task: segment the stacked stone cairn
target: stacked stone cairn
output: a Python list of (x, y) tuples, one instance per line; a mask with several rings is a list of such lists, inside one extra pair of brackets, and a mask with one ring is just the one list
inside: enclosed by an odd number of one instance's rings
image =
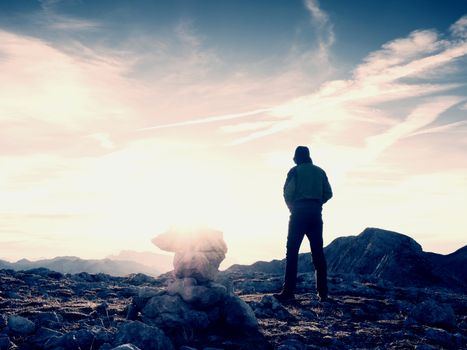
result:
[(254, 338), (255, 334), (259, 334), (259, 327), (254, 313), (247, 303), (234, 294), (231, 285), (228, 281), (221, 281), (217, 279), (218, 269), (225, 256), (227, 249), (221, 232), (207, 228), (200, 228), (189, 232), (178, 229), (172, 229), (155, 237), (152, 241), (156, 246), (163, 250), (175, 253), (174, 260), (174, 270), (169, 278), (166, 288), (160, 289), (154, 289), (146, 288), (141, 290), (138, 297), (134, 298), (130, 312), (130, 318), (140, 320), (146, 324), (159, 328), (170, 338), (175, 347), (206, 341), (206, 339), (217, 339), (221, 342), (227, 339), (249, 336)]

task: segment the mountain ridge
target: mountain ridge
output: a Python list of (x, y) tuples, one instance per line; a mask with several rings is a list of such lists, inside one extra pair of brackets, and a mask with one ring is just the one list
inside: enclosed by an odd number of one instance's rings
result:
[[(460, 289), (466, 288), (466, 272), (464, 267), (467, 263), (467, 246), (461, 248), (450, 254), (444, 255), (422, 251), (422, 246), (409, 236), (396, 232), (371, 227), (366, 229), (357, 236), (346, 236), (337, 238), (324, 248), (327, 261), (329, 273), (342, 274), (368, 275), (390, 281), (396, 284), (401, 285), (409, 283), (416, 286), (436, 286)], [(282, 274), (285, 268), (286, 259), (267, 262), (261, 261), (248, 265), (232, 265), (226, 272), (259, 272), (273, 274)], [(308, 272), (314, 270), (310, 253), (299, 254), (298, 272)]]

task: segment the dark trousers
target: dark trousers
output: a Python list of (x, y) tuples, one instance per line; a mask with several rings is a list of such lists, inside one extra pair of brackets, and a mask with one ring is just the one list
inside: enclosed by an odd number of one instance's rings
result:
[(296, 285), (298, 258), (299, 249), (305, 235), (306, 235), (310, 243), (313, 262), (315, 269), (316, 288), (319, 295), (324, 297), (328, 295), (327, 280), (327, 268), (323, 248), (323, 223), (321, 214), (322, 208), (319, 202), (309, 201), (311, 202), (299, 203), (294, 206), (290, 216), (287, 242), (286, 267), (283, 292), (289, 294), (293, 294)]

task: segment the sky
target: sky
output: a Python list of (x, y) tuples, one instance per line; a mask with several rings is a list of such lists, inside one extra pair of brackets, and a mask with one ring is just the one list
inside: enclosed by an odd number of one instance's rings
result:
[[(323, 208), (325, 245), (340, 236), (356, 235), (369, 226), (405, 233), (419, 242), (425, 251), (447, 254), (466, 245), (467, 170), (467, 0), (426, 1), (248, 0), (135, 1), (111, 0), (1, 0), (0, 13), (0, 258), (9, 260), (46, 258), (69, 255), (98, 259), (125, 250), (160, 252), (149, 240), (173, 225), (201, 224), (221, 230), (229, 248), (227, 264), (284, 258), (289, 214), (281, 193), (287, 172), (293, 165), (293, 151), (297, 145), (309, 146), (314, 163), (326, 171), (335, 195)], [(304, 241), (303, 251), (310, 250)]]

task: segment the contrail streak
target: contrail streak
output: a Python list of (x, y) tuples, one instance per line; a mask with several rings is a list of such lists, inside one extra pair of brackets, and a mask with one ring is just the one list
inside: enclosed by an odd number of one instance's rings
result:
[(259, 109), (251, 111), (241, 113), (229, 114), (217, 116), (213, 116), (205, 118), (185, 121), (173, 123), (159, 125), (147, 127), (136, 129), (133, 131), (141, 131), (167, 128), (185, 126), (200, 124), (209, 123), (219, 121), (230, 120), (249, 116), (259, 114), (265, 112), (271, 111), (273, 108), (267, 108), (263, 109)]

